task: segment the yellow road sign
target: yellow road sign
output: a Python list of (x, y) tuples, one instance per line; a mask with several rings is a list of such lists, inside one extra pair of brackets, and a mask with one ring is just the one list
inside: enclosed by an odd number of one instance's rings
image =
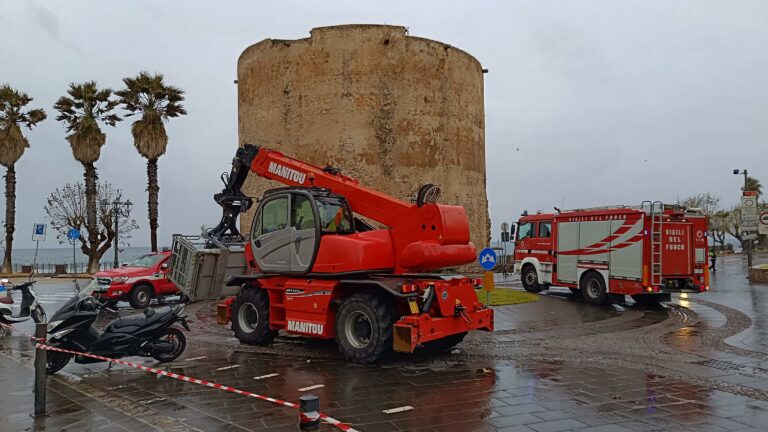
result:
[(483, 286), (484, 290), (489, 292), (494, 290), (495, 286), (494, 285), (494, 272), (492, 271), (488, 271), (484, 273), (483, 278)]

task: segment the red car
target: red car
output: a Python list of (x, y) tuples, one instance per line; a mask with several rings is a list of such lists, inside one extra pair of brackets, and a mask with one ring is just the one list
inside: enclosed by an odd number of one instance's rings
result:
[(94, 279), (98, 286), (95, 292), (99, 293), (101, 297), (114, 302), (127, 300), (133, 308), (139, 309), (148, 307), (152, 298), (178, 294), (180, 289), (167, 278), (168, 262), (171, 254), (170, 250), (145, 255), (121, 267), (99, 272), (94, 275)]

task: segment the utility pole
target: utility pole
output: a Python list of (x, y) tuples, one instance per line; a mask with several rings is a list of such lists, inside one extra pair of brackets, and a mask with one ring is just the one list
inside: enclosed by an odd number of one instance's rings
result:
[(100, 202), (106, 211), (107, 207), (111, 206), (111, 211), (114, 221), (114, 232), (115, 234), (113, 247), (114, 251), (114, 255), (113, 268), (117, 268), (120, 266), (119, 261), (119, 217), (122, 215), (128, 218), (133, 204), (130, 200), (120, 201), (119, 197), (116, 197), (111, 203), (105, 199)]
[[(753, 240), (751, 239), (751, 232), (744, 230), (744, 221), (742, 221), (742, 237), (750, 237), (745, 240), (744, 248), (747, 254), (748, 269), (752, 268), (752, 248)], [(742, 196), (746, 195), (748, 191), (748, 172), (746, 169), (742, 170), (736, 169), (732, 171), (734, 175), (743, 174), (744, 176), (744, 186)], [(742, 207), (742, 218), (744, 214), (743, 204)], [(757, 197), (754, 198), (757, 200)]]

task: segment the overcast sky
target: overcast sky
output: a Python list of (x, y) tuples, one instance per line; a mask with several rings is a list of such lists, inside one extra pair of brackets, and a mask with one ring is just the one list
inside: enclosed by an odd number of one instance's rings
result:
[[(713, 192), (728, 206), (736, 204), (742, 179), (731, 174), (733, 168), (745, 168), (768, 185), (768, 1), (571, 1), (428, 2), (298, 1), (260, 2), (128, 1), (4, 1), (0, 2), (0, 83), (6, 82), (36, 98), (32, 106), (46, 108), (50, 119), (27, 135), (32, 145), (17, 165), (18, 186), (16, 247), (31, 247), (31, 222), (44, 220), (45, 197), (58, 186), (82, 179), (82, 166), (73, 159), (62, 125), (54, 120), (52, 105), (71, 81), (97, 80), (100, 85), (119, 88), (123, 77), (145, 70), (163, 72), (169, 82), (186, 90), (188, 116), (170, 121), (168, 153), (160, 161), (160, 240), (169, 245), (172, 232), (197, 233), (201, 224), (214, 225), (222, 214), (211, 195), (221, 189), (218, 174), (228, 169), (237, 140), (236, 60), (244, 48), (265, 38), (292, 39), (308, 37), (312, 27), (355, 23), (394, 24), (408, 27), (411, 35), (435, 39), (458, 47), (474, 55), (490, 71), (485, 77), (488, 194), (494, 234), (502, 221), (515, 221), (523, 209), (550, 211), (553, 205), (569, 208), (621, 203), (634, 205), (648, 199), (671, 202), (697, 192)], [(120, 187), (133, 202), (142, 230), (134, 235), (133, 246), (149, 245), (146, 215), (145, 162), (133, 147), (127, 122), (105, 130), (108, 140), (97, 165), (101, 179)], [(51, 235), (44, 246), (57, 246)]]

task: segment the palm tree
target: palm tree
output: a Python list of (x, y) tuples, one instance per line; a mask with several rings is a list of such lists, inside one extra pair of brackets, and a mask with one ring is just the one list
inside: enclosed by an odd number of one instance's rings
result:
[(81, 84), (71, 83), (67, 92), (69, 96), (63, 96), (55, 103), (54, 108), (60, 113), (56, 119), (63, 122), (69, 135), (65, 138), (70, 144), (75, 159), (83, 165), (86, 190), (86, 228), (88, 232), (88, 242), (81, 241), (81, 250), (89, 256), (88, 271), (92, 273), (98, 271), (98, 253), (99, 235), (97, 215), (97, 171), (94, 164), (99, 159), (101, 148), (106, 143), (106, 136), (99, 127), (99, 121), (111, 127), (122, 119), (112, 112), (118, 104), (117, 100), (112, 97), (112, 90), (107, 88), (99, 89), (95, 81), (89, 81)]
[(6, 167), (5, 184), (6, 209), (5, 222), (5, 248), (2, 269), (2, 273), (10, 273), (12, 269), (12, 246), (15, 227), (15, 202), (16, 196), (15, 189), (16, 185), (15, 164), (22, 156), (29, 143), (22, 133), (21, 126), (25, 126), (30, 130), (39, 123), (46, 119), (46, 114), (43, 109), (22, 110), (34, 99), (25, 94), (12, 88), (7, 83), (0, 87), (0, 164)]
[(757, 179), (753, 177), (749, 176), (747, 176), (746, 185), (746, 189), (743, 185), (742, 190), (743, 191), (755, 191), (758, 193), (758, 197), (762, 195), (762, 187), (761, 182)]
[(116, 92), (124, 109), (128, 112), (127, 117), (140, 114), (141, 118), (134, 122), (132, 126), (132, 134), (134, 138), (134, 144), (140, 155), (147, 159), (148, 195), (148, 211), (152, 251), (157, 252), (158, 204), (159, 189), (157, 176), (158, 166), (157, 161), (166, 151), (168, 140), (164, 122), (171, 118), (178, 117), (187, 113), (181, 102), (184, 101), (183, 90), (164, 83), (162, 74), (151, 74), (143, 71), (136, 76), (122, 79), (126, 88)]

